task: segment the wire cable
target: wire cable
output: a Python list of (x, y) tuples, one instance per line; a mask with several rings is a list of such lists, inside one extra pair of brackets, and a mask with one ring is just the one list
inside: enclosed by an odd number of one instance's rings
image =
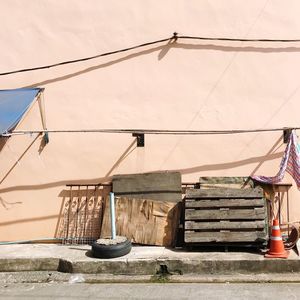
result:
[(112, 51), (88, 57), (72, 60), (65, 61), (53, 64), (27, 68), (4, 72), (0, 73), (0, 76), (4, 76), (13, 74), (33, 71), (47, 69), (64, 65), (77, 63), (95, 59), (101, 57), (112, 55), (152, 45), (157, 44), (164, 42), (175, 42), (179, 39), (193, 40), (212, 41), (238, 42), (256, 42), (279, 43), (289, 43), (300, 42), (300, 39), (259, 39), (237, 38), (210, 37), (193, 36), (179, 35), (174, 31), (173, 36), (166, 38), (158, 40), (152, 41), (137, 45), (122, 49)]
[(0, 73), (0, 76), (10, 75), (11, 74), (20, 73), (38, 70), (46, 69), (59, 66), (76, 63), (90, 60), (119, 53), (124, 52), (143, 47), (156, 44), (158, 43), (165, 42), (170, 40), (170, 38), (165, 38), (167, 39), (163, 39), (150, 42), (122, 49), (104, 53), (95, 55), (93, 56), (82, 58), (73, 60), (65, 61), (53, 64), (35, 67), (28, 68)]
[(17, 130), (10, 133), (3, 133), (0, 137), (9, 137), (15, 135), (21, 135), (30, 134), (28, 135), (47, 133), (111, 133), (134, 134), (138, 134), (161, 135), (211, 135), (215, 134), (219, 135), (230, 134), (253, 133), (262, 132), (272, 132), (288, 130), (296, 129), (294, 130), (300, 129), (300, 127), (283, 127), (281, 128), (255, 129), (245, 129), (223, 130), (170, 130), (148, 129), (90, 129), (58, 130)]

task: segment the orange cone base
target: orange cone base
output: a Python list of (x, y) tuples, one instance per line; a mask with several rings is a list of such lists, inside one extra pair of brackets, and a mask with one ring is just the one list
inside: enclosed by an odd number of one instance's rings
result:
[(289, 254), (289, 251), (285, 251), (281, 253), (274, 253), (270, 252), (266, 253), (264, 257), (267, 258), (288, 258)]

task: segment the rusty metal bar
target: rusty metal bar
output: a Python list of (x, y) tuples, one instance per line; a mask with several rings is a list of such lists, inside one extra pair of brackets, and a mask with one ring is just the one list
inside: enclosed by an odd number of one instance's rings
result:
[(65, 239), (67, 240), (69, 237), (69, 228), (70, 218), (70, 214), (72, 202), (72, 187), (70, 187), (70, 195), (69, 204), (68, 211), (67, 222), (66, 235)]
[(66, 184), (67, 187), (72, 187), (77, 186), (75, 187), (80, 187), (84, 186), (89, 187), (94, 186), (92, 187), (97, 186), (95, 187), (100, 186), (112, 186), (112, 183), (101, 183), (97, 184)]

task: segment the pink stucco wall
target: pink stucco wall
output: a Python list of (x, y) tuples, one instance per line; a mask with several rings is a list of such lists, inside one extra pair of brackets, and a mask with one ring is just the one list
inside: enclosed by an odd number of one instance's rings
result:
[[(45, 87), (45, 100), (48, 129), (111, 128), (180, 129), (206, 130), (264, 128), (291, 126), (299, 126), (299, 103), (300, 43), (269, 43), (180, 41), (171, 47), (162, 44), (81, 63), (43, 70), (0, 77), (0, 89), (6, 89), (33, 86)], [(175, 30), (180, 34), (214, 37), (253, 38), (300, 38), (299, 1), (208, 1), (128, 1), (33, 0), (25, 1), (2, 1), (0, 13), (1, 72), (42, 65), (89, 56), (171, 36)], [(34, 144), (0, 186), (0, 240), (8, 240), (53, 237), (61, 204), (60, 193), (67, 182), (78, 181), (98, 182), (118, 173), (134, 173), (161, 170), (180, 170), (184, 181), (195, 181), (201, 176), (247, 176), (253, 174), (276, 175), (284, 147), (281, 132), (214, 136), (146, 136), (145, 148), (136, 148), (132, 135), (108, 134), (50, 134), (50, 142), (39, 155), (39, 140)], [(0, 154), (0, 181), (35, 136), (18, 136), (10, 139)], [(18, 128), (23, 129), (41, 128), (38, 106), (35, 104)], [(300, 220), (299, 192), (293, 187), (290, 194), (291, 220)], [(287, 175), (286, 182), (293, 182)], [(120, 161), (127, 150), (128, 155)]]

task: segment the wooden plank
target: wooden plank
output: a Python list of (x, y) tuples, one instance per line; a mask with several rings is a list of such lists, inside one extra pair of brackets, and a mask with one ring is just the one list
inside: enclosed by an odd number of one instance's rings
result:
[(263, 197), (263, 190), (261, 187), (257, 187), (254, 189), (234, 189), (226, 188), (204, 189), (188, 189), (186, 195), (186, 199), (196, 199), (203, 198), (201, 199), (209, 198), (213, 199), (214, 198), (259, 198)]
[(186, 199), (185, 206), (187, 208), (199, 208), (220, 207), (255, 207), (264, 206), (266, 201), (262, 198), (256, 199), (232, 199), (228, 198), (230, 199), (209, 200), (205, 200), (199, 199), (198, 200), (192, 199)]
[(226, 229), (264, 229), (265, 227), (265, 221), (261, 220), (262, 221), (230, 221), (204, 222), (186, 221), (185, 224), (185, 230), (204, 230), (221, 229), (219, 230)]
[(144, 199), (161, 201), (168, 202), (181, 202), (182, 200), (181, 173), (177, 172), (166, 172), (158, 172), (138, 174), (130, 174), (114, 175), (112, 179), (112, 189), (116, 196), (138, 199)]
[(185, 220), (200, 220), (207, 219), (205, 220), (230, 219), (265, 219), (265, 208), (263, 207), (264, 208), (244, 209), (235, 209), (221, 210), (223, 209), (217, 210), (205, 210), (185, 209)]
[(202, 232), (186, 231), (185, 234), (184, 241), (187, 243), (192, 243), (215, 242), (262, 242), (266, 240), (266, 233), (264, 232), (254, 232), (256, 231), (250, 232)]
[[(136, 243), (148, 245), (173, 246), (176, 239), (176, 235), (179, 222), (179, 208), (178, 203), (161, 201), (155, 201), (147, 199), (143, 199), (125, 198), (121, 197), (116, 199), (115, 205), (116, 215), (116, 229), (117, 235), (125, 236), (133, 242)], [(102, 226), (101, 231), (101, 237), (106, 237), (111, 235), (111, 231), (109, 207), (109, 201), (106, 201)]]
[(249, 182), (253, 185), (253, 181), (252, 181), (251, 177), (200, 177), (199, 180), (200, 185), (205, 184), (213, 185), (216, 184), (234, 184), (242, 186), (246, 183)]

